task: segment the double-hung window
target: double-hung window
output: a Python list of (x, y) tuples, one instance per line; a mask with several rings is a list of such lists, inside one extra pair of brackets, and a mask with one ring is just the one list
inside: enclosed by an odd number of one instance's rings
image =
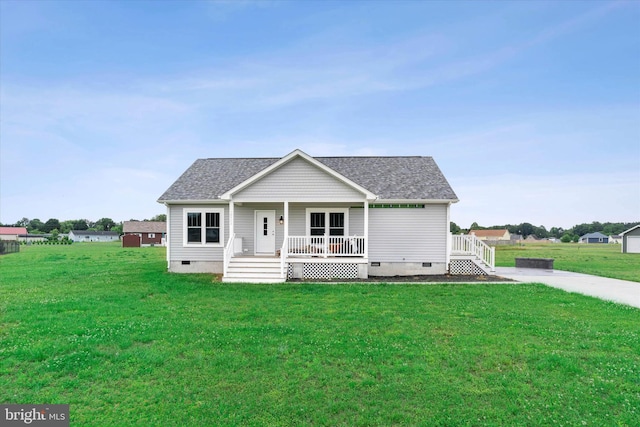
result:
[(347, 227), (348, 221), (348, 209), (323, 209), (309, 208), (307, 211), (307, 216), (308, 232), (310, 236), (322, 236), (326, 235), (331, 236), (346, 236), (348, 233)]
[(185, 245), (204, 245), (219, 246), (223, 244), (223, 209), (208, 209), (184, 208), (184, 241)]

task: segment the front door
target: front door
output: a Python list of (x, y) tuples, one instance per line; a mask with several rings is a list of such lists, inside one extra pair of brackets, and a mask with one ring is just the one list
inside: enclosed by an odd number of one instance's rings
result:
[(256, 254), (269, 254), (273, 255), (275, 252), (275, 210), (255, 210), (255, 238)]

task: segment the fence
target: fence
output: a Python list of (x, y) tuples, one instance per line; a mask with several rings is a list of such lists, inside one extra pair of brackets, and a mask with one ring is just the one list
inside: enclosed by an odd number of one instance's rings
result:
[(19, 242), (15, 241), (1, 241), (0, 239), (0, 255), (2, 255), (10, 253), (15, 253), (20, 251), (20, 246)]

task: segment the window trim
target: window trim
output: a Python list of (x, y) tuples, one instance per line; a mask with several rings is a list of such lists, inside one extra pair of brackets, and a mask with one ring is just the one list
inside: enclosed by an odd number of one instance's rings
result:
[[(183, 247), (223, 247), (225, 242), (224, 237), (224, 208), (202, 208), (195, 207), (191, 208), (183, 208), (183, 222), (182, 226), (183, 236)], [(206, 243), (206, 213), (219, 213), (219, 242), (215, 243)], [(192, 213), (197, 213), (201, 214), (201, 242), (188, 242), (188, 214)]]
[[(311, 208), (306, 208), (305, 218), (306, 222), (305, 227), (305, 235), (311, 237), (310, 228), (311, 230), (311, 213), (317, 213), (321, 212), (325, 214), (325, 234), (331, 238), (329, 231), (330, 227), (330, 213), (344, 213), (344, 237), (349, 236), (349, 208), (333, 208), (319, 207), (315, 208)], [(332, 237), (338, 237), (337, 235)]]

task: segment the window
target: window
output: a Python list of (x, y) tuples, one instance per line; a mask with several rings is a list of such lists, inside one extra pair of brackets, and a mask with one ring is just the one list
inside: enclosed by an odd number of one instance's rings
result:
[(345, 236), (345, 227), (344, 216), (346, 215), (342, 212), (330, 212), (329, 215), (330, 220), (329, 233), (330, 236)]
[(223, 244), (223, 234), (221, 226), (223, 215), (223, 209), (185, 209), (184, 214), (185, 236), (184, 245), (212, 245), (217, 246)]
[(152, 238), (151, 239), (155, 238), (155, 233), (148, 233), (148, 238)]
[(307, 209), (307, 215), (308, 231), (310, 236), (323, 236), (326, 234), (330, 236), (346, 236), (348, 232), (346, 224), (348, 224), (348, 209), (332, 209), (324, 210), (312, 208), (313, 209)]

